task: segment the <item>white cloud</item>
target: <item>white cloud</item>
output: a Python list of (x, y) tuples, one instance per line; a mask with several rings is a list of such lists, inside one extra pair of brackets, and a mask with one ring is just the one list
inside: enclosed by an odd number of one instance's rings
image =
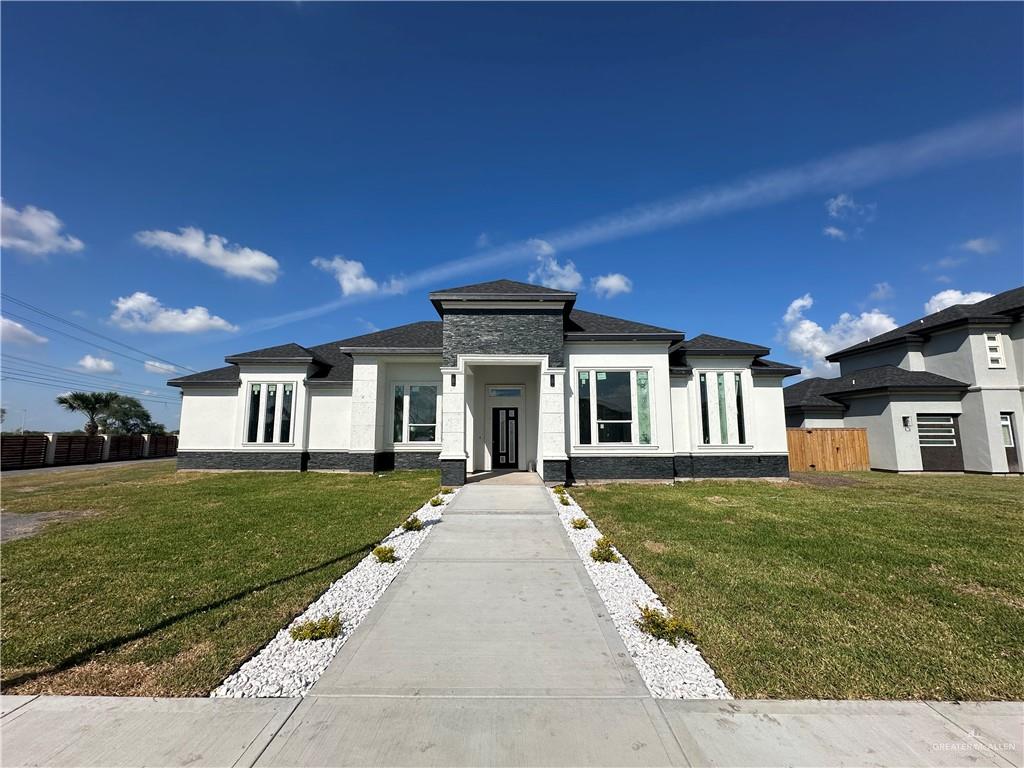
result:
[(491, 241), (490, 237), (487, 232), (482, 232), (477, 236), (475, 243), (477, 248), (487, 248), (491, 246)]
[(135, 239), (146, 246), (181, 254), (220, 270), (229, 275), (265, 283), (275, 283), (279, 273), (279, 262), (265, 252), (235, 244), (230, 244), (226, 238), (215, 234), (206, 235), (203, 230), (193, 227), (180, 228), (178, 233), (158, 230), (136, 232)]
[(949, 284), (953, 282), (952, 278), (946, 275), (938, 275), (935, 277), (935, 281), (944, 284)]
[(632, 292), (632, 281), (626, 276), (620, 273), (611, 273), (606, 275), (600, 276), (593, 280), (593, 287), (596, 294), (602, 298), (611, 298), (617, 295)]
[(830, 225), (823, 228), (823, 235), (832, 239), (843, 241), (847, 240), (847, 234), (843, 229)]
[(532, 283), (540, 284), (554, 289), (566, 291), (577, 291), (583, 283), (583, 278), (572, 261), (567, 261), (564, 265), (559, 263), (555, 257), (547, 255), (537, 255), (538, 266), (529, 273), (528, 280)]
[(828, 376), (838, 374), (838, 365), (827, 362), (824, 356), (898, 327), (894, 318), (876, 309), (855, 315), (845, 312), (827, 329), (803, 315), (815, 303), (809, 293), (792, 301), (783, 317), (783, 336), (787, 347), (799, 357), (805, 374), (813, 376)]
[(859, 220), (870, 221), (874, 219), (877, 208), (875, 203), (862, 204), (855, 201), (853, 197), (845, 193), (841, 193), (827, 200), (825, 206), (830, 218), (842, 220)]
[(875, 284), (872, 291), (869, 295), (869, 301), (884, 301), (893, 297), (894, 293), (893, 287), (888, 282), (884, 281)]
[[(319, 258), (313, 259), (312, 264), (318, 268), (334, 276), (338, 282), (344, 297), (365, 294), (374, 294), (380, 291), (381, 287), (376, 280), (370, 277), (366, 272), (363, 263), (359, 261), (346, 259), (340, 256), (336, 256), (330, 260)], [(397, 282), (392, 280), (389, 286), (394, 290), (390, 292), (397, 292)]]
[(4, 343), (10, 343), (27, 345), (34, 344), (41, 344), (49, 342), (47, 338), (33, 332), (20, 323), (4, 317), (0, 319), (0, 340)]
[(175, 366), (165, 363), (157, 361), (147, 360), (144, 364), (145, 372), (161, 375), (169, 375), (177, 372), (177, 368)]
[(961, 249), (981, 255), (985, 255), (996, 252), (1000, 249), (1000, 243), (992, 238), (980, 237), (967, 240), (958, 246)]
[(214, 330), (234, 331), (238, 330), (237, 326), (218, 316), (210, 314), (206, 307), (197, 306), (184, 310), (164, 307), (158, 299), (144, 292), (135, 292), (130, 296), (117, 298), (113, 303), (116, 308), (109, 319), (123, 329), (160, 333), (196, 333)]
[(33, 256), (44, 257), (52, 253), (62, 252), (76, 252), (84, 249), (84, 243), (76, 237), (62, 233), (63, 223), (53, 212), (27, 205), (20, 211), (0, 199), (0, 247), (14, 249)]
[(532, 248), (538, 257), (550, 256), (555, 254), (556, 250), (552, 244), (544, 239), (536, 238), (530, 238), (526, 243), (529, 248)]
[(86, 354), (77, 363), (78, 367), (86, 371), (101, 373), (113, 373), (116, 369), (114, 364), (111, 360), (100, 357), (95, 357), (90, 354)]
[(931, 314), (952, 306), (960, 304), (972, 304), (990, 298), (993, 294), (980, 291), (963, 292), (956, 289), (948, 289), (935, 294), (925, 303), (924, 307), (926, 314)]
[[(773, 205), (807, 195), (830, 194), (837, 188), (855, 190), (889, 179), (905, 177), (971, 159), (1019, 153), (1023, 113), (1018, 107), (896, 141), (864, 146), (799, 165), (737, 179), (715, 186), (691, 191), (678, 198), (642, 204), (547, 234), (542, 242), (561, 253), (674, 227), (706, 218)], [(465, 275), (537, 258), (537, 248), (533, 238), (498, 246), (424, 268), (403, 279), (406, 289), (427, 287)], [(358, 297), (346, 297), (252, 323), (252, 330), (268, 329), (317, 317), (353, 303)]]

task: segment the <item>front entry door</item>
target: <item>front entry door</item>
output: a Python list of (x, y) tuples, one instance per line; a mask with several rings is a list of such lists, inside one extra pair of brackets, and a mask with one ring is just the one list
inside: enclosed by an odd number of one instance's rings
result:
[(492, 469), (518, 469), (518, 407), (494, 407), (492, 411)]

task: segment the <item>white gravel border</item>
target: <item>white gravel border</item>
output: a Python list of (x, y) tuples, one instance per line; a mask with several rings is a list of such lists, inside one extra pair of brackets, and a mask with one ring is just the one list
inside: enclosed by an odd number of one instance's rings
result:
[[(278, 632), (274, 639), (211, 692), (210, 697), (286, 697), (303, 696), (307, 693), (419, 546), (425, 539), (457, 493), (457, 489), (448, 494), (438, 494), (445, 502), (434, 508), (428, 501), (415, 513), (424, 524), (420, 531), (406, 531), (399, 525), (380, 544), (394, 547), (398, 560), (394, 563), (379, 563), (372, 553), (361, 560), (356, 566), (335, 582), (293, 622)], [(336, 615), (342, 618), (342, 631), (338, 637), (322, 640), (294, 641), (288, 631), (292, 625)]]
[[(666, 641), (656, 639), (641, 631), (634, 622), (640, 617), (640, 607), (644, 605), (667, 610), (656, 594), (640, 577), (618, 549), (620, 563), (595, 562), (590, 555), (596, 540), (603, 536), (569, 493), (570, 506), (564, 506), (554, 491), (549, 489), (560, 520), (600, 595), (626, 647), (652, 695), (657, 698), (674, 699), (731, 699), (732, 695), (693, 643), (681, 642), (675, 647)], [(578, 530), (572, 527), (571, 520), (580, 517), (586, 518), (590, 523), (587, 528)]]

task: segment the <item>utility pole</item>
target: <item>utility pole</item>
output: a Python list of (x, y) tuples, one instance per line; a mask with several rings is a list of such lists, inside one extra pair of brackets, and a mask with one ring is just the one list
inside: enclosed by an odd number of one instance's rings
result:
[(21, 409), (22, 415), (23, 413), (20, 433), (23, 435), (25, 431), (25, 427), (27, 414), (27, 409)]

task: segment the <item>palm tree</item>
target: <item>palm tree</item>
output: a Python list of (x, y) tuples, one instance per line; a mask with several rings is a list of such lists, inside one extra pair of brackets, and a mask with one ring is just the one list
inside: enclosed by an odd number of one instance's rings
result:
[(86, 434), (91, 436), (97, 434), (98, 430), (97, 416), (104, 412), (118, 401), (120, 395), (115, 392), (70, 392), (56, 397), (56, 403), (70, 412), (80, 412), (87, 415), (87, 421), (84, 427)]

